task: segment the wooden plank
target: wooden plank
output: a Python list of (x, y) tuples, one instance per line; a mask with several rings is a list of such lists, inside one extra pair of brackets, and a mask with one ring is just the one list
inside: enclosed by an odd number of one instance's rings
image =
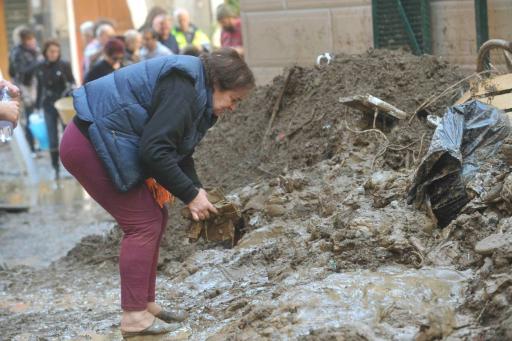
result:
[(464, 103), (472, 98), (487, 97), (491, 96), (496, 93), (508, 90), (512, 91), (512, 74), (507, 74), (473, 82), (472, 82), (471, 86), (471, 90), (465, 93), (460, 99), (456, 101), (456, 105)]
[(475, 96), (479, 96), (503, 91), (508, 90), (512, 90), (512, 74), (506, 74), (502, 75), (480, 81), (474, 84), (477, 90), (473, 92)]
[(483, 102), (494, 106), (498, 108), (503, 110), (507, 110), (512, 109), (512, 93), (506, 93), (508, 94), (499, 95), (494, 97), (480, 98), (482, 99), (478, 99)]
[(362, 111), (368, 113), (374, 114), (377, 109), (378, 113), (386, 114), (395, 118), (399, 120), (403, 120), (407, 117), (406, 113), (390, 104), (378, 98), (368, 94), (366, 95), (359, 95), (348, 97), (343, 98), (339, 98), (338, 102), (348, 106)]

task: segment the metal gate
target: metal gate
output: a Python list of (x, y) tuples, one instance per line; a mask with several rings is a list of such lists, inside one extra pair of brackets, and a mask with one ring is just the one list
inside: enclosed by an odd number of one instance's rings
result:
[(372, 0), (372, 8), (374, 39), (374, 48), (387, 48), (394, 49), (408, 47), (415, 54), (432, 53), (432, 48), (431, 37), (430, 0)]

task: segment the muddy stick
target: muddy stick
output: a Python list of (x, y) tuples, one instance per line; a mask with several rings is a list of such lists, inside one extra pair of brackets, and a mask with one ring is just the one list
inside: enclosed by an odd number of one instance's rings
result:
[(281, 105), (282, 100), (292, 74), (295, 70), (295, 68), (291, 68), (288, 72), (285, 78), (283, 86), (279, 94), (275, 103), (274, 104), (270, 120), (266, 131), (264, 136), (263, 143), (267, 140), (266, 139), (269, 135), (274, 121)]

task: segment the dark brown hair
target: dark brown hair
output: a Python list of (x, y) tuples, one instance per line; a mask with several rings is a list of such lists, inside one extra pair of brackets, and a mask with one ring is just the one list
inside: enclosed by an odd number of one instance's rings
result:
[[(53, 39), (48, 39), (50, 40), (45, 41), (43, 45), (43, 49), (42, 52), (45, 59), (47, 58), (46, 54), (48, 49), (52, 46), (57, 46), (59, 49), (60, 51), (61, 46), (59, 42), (58, 41)], [(60, 52), (59, 55), (60, 57)]]
[(200, 56), (200, 58), (204, 66), (207, 76), (207, 84), (212, 87), (216, 86), (222, 91), (230, 90), (249, 89), (253, 88), (255, 85), (255, 80), (252, 72), (241, 56), (238, 53), (235, 49), (226, 47), (209, 53), (205, 53)]
[(24, 28), (19, 31), (19, 37), (21, 42), (23, 43), (30, 39), (35, 37), (35, 35), (33, 31), (27, 28)]

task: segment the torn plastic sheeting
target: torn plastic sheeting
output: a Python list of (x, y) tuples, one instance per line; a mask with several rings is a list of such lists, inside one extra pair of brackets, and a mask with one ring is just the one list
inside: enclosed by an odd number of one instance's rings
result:
[(510, 123), (506, 114), (502, 111), (492, 106), (474, 100), (463, 104), (454, 106), (448, 109), (433, 135), (429, 150), (415, 173), (412, 186), (408, 195), (409, 204), (414, 202), (418, 208), (424, 206), (435, 218), (440, 227), (446, 226), (471, 199), (466, 190), (467, 185), (479, 170), (480, 166), (485, 159), (495, 154), (510, 131)]

